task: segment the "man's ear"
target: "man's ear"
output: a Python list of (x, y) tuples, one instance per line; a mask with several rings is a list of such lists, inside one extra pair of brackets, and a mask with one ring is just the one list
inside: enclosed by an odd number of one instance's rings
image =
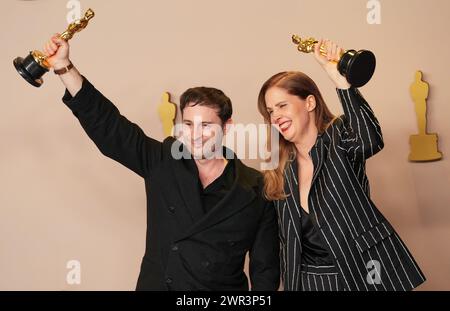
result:
[(233, 120), (231, 118), (227, 120), (223, 125), (223, 135), (225, 136), (228, 132), (229, 129), (232, 125), (233, 124)]
[(308, 111), (309, 112), (313, 111), (316, 107), (316, 100), (314, 95), (309, 95), (306, 99), (306, 107)]

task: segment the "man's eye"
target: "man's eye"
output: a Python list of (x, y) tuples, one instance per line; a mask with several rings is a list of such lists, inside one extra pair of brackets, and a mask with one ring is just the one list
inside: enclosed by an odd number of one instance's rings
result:
[(287, 105), (285, 104), (283, 104), (279, 106), (281, 108)]

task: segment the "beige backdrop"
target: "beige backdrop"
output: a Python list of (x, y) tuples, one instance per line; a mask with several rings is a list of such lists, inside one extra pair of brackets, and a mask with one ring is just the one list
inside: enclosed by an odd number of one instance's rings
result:
[[(381, 0), (382, 18), (380, 26), (367, 24), (367, 0), (322, 1), (304, 0), (265, 1), (259, 0), (134, 0), (126, 1), (82, 0), (82, 10), (93, 7), (97, 14), (89, 27), (72, 40), (72, 59), (81, 72), (112, 100), (128, 118), (141, 125), (146, 133), (158, 139), (164, 138), (156, 111), (163, 91), (171, 92), (175, 103), (186, 88), (201, 85), (215, 86), (222, 89), (234, 100), (234, 122), (244, 123), (261, 122), (256, 106), (256, 97), (261, 85), (270, 75), (283, 70), (303, 70), (318, 83), (330, 107), (338, 114), (342, 111), (331, 83), (310, 55), (300, 55), (290, 41), (291, 33), (331, 38), (347, 48), (370, 49), (376, 53), (378, 65), (374, 78), (362, 91), (379, 118), (385, 138), (385, 150), (368, 162), (368, 172), (374, 201), (400, 233), (429, 279), (420, 290), (450, 290), (450, 162), (450, 88), (448, 76), (450, 45), (448, 41), (450, 2), (446, 0)], [(18, 76), (12, 65), (13, 57), (26, 55), (31, 49), (40, 49), (51, 34), (66, 29), (66, 0), (9, 1), (2, 1), (0, 65), (0, 131), (1, 137), (0, 170), (0, 290), (134, 290), (144, 249), (145, 225), (145, 197), (143, 180), (113, 161), (103, 157), (81, 129), (77, 121), (62, 103), (63, 88), (57, 77), (47, 73), (42, 89), (32, 88)], [(442, 161), (424, 164), (408, 163), (409, 135), (417, 132), (415, 110), (409, 95), (409, 87), (418, 68), (430, 84), (428, 114), (428, 131), (440, 134), (439, 148), (445, 154)], [(78, 260), (81, 264), (81, 285), (69, 285), (66, 281), (68, 260)]]

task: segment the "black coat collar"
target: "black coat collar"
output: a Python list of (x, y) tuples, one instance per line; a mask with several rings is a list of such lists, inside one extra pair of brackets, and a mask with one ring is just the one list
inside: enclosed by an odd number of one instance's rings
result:
[[(284, 191), (286, 198), (283, 203), (288, 205), (289, 212), (289, 216), (294, 224), (299, 228), (301, 224), (301, 211), (299, 187), (298, 180), (299, 182), (299, 169), (296, 156), (293, 156), (287, 163), (284, 172)], [(323, 137), (319, 135), (309, 154), (312, 159), (314, 167), (313, 176), (311, 186), (314, 184), (319, 174), (323, 164), (325, 153)], [(295, 233), (298, 240), (301, 241), (300, 231), (298, 229)]]
[[(176, 213), (176, 216), (183, 227), (176, 239), (179, 240), (189, 237), (218, 223), (238, 212), (244, 208), (253, 201), (258, 194), (259, 188), (258, 174), (243, 164), (230, 149), (223, 147), (224, 153), (229, 160), (229, 155), (233, 155), (231, 160), (234, 161), (235, 179), (232, 187), (228, 194), (215, 206), (205, 215), (202, 209), (200, 196), (198, 186), (197, 176), (190, 171), (182, 159), (172, 159), (172, 172), (176, 179), (177, 187), (173, 190), (179, 192), (182, 198), (184, 205), (183, 207), (186, 213)], [(183, 146), (179, 142), (181, 149)]]

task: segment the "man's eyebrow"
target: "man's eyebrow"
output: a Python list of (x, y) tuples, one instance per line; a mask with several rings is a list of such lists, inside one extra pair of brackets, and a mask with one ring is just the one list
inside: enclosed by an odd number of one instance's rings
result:
[[(203, 121), (200, 123), (205, 124), (214, 124), (214, 122), (212, 121)], [(193, 121), (188, 119), (184, 119), (183, 122), (190, 122), (192, 123)]]

